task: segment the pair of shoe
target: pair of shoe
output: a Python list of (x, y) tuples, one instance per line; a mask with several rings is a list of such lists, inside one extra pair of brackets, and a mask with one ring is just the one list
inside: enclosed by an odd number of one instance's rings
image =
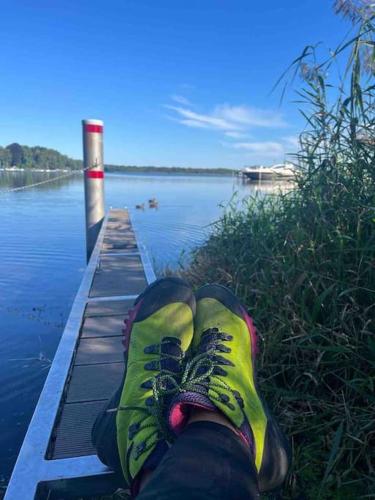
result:
[[(218, 285), (205, 285), (195, 295), (187, 283), (177, 278), (166, 278), (154, 282), (137, 298), (125, 331), (125, 358), (126, 370), (118, 396), (119, 404), (115, 410), (117, 451), (125, 481), (135, 489), (142, 471), (155, 469), (169, 446), (186, 425), (192, 409), (199, 408), (222, 413), (251, 450), (258, 476), (258, 485), (261, 492), (275, 490), (281, 486), (287, 474), (290, 456), (288, 443), (259, 395), (255, 375), (256, 332), (252, 320), (237, 298), (225, 287)], [(109, 466), (108, 459), (99, 453), (99, 457)]]

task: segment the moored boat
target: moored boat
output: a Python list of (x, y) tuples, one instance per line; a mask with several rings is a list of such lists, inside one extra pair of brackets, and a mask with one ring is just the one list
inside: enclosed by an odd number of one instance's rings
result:
[(293, 179), (296, 174), (296, 168), (293, 164), (288, 163), (284, 164), (277, 164), (270, 167), (258, 166), (249, 167), (245, 167), (241, 172), (242, 176), (250, 180), (270, 180)]

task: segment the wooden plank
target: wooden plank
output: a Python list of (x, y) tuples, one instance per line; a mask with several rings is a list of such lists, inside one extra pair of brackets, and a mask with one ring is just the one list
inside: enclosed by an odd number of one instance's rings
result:
[(150, 283), (156, 278), (143, 247), (138, 248), (127, 210), (111, 210), (106, 219), (74, 303), (55, 358), (25, 440), (9, 486), (9, 500), (19, 499), (20, 490), (22, 498), (29, 500), (34, 498), (36, 486), (46, 481), (56, 480), (67, 485), (73, 480), (88, 476), (94, 481), (107, 477), (108, 472), (95, 456), (95, 451), (91, 442), (91, 429), (98, 414), (120, 384), (124, 369), (122, 337), (123, 321), (134, 302), (134, 298)]
[(96, 301), (92, 301), (88, 303), (85, 312), (85, 317), (103, 316), (107, 316), (120, 315), (124, 317), (126, 316), (129, 310), (134, 304), (134, 299), (129, 299), (127, 300), (112, 300), (104, 301), (106, 300)]
[(91, 364), (110, 363), (121, 362), (123, 359), (123, 353), (122, 336), (115, 337), (91, 338), (84, 338), (80, 340), (75, 360), (75, 365)]
[(64, 405), (59, 425), (56, 432), (54, 446), (52, 454), (52, 459), (58, 459), (83, 456), (94, 454), (96, 453), (91, 441), (91, 430), (97, 415), (105, 405), (106, 401), (94, 401), (96, 402), (74, 403)]
[(81, 338), (107, 337), (108, 336), (121, 336), (123, 333), (124, 323), (124, 319), (129, 316), (125, 313), (124, 315), (110, 316), (96, 316), (85, 318), (83, 325), (81, 334)]
[(100, 261), (100, 265), (95, 274), (90, 292), (90, 297), (107, 297), (116, 296), (137, 295), (142, 292), (147, 285), (147, 283), (140, 256), (108, 255), (103, 255)]
[(120, 251), (122, 252), (126, 251), (133, 252), (137, 250), (137, 245), (134, 233), (127, 213), (116, 212), (113, 216), (109, 218), (107, 225), (102, 248), (102, 252), (111, 252), (115, 253)]
[(131, 233), (126, 235), (124, 234), (119, 234), (114, 231), (110, 231), (105, 237), (103, 242), (102, 251), (105, 252), (111, 252), (113, 253), (117, 251), (125, 252), (124, 251), (134, 252), (137, 250), (137, 246), (134, 234)]
[(121, 361), (120, 363), (111, 363), (79, 366), (75, 366), (73, 370), (66, 399), (66, 403), (71, 403), (92, 401), (99, 400), (107, 400), (119, 387), (124, 371), (124, 365)]

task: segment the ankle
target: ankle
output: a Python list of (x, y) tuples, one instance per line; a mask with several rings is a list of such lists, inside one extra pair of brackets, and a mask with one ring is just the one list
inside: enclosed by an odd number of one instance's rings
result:
[(192, 408), (191, 412), (186, 425), (189, 425), (195, 422), (204, 421), (213, 422), (224, 426), (228, 428), (237, 434), (238, 433), (236, 429), (232, 424), (225, 416), (224, 414), (218, 411), (212, 411), (199, 408)]

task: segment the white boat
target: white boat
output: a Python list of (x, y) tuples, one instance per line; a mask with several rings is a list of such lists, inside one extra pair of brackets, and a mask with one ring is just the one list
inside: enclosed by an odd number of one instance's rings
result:
[(293, 164), (287, 163), (289, 164), (277, 164), (270, 167), (259, 166), (249, 167), (245, 167), (241, 172), (242, 176), (250, 180), (266, 180), (291, 179), (295, 177), (296, 173), (296, 168)]

